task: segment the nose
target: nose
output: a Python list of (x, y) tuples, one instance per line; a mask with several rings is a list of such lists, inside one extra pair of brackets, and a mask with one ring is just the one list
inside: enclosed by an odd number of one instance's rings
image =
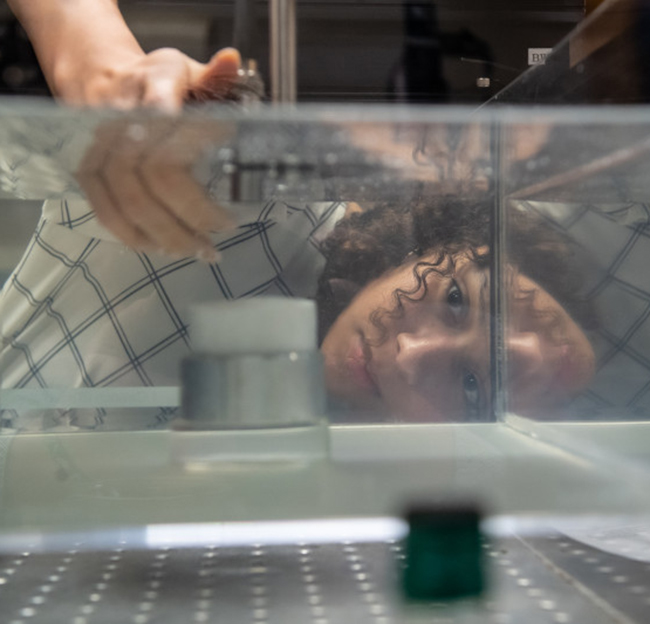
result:
[[(409, 333), (400, 333), (397, 337), (398, 352), (396, 358), (397, 367), (409, 385), (415, 386), (427, 375), (449, 373), (457, 360), (465, 352), (473, 359), (480, 359), (481, 346), (466, 335), (439, 332), (431, 335), (421, 335)], [(508, 370), (508, 382), (515, 387), (543, 384), (548, 367), (543, 353), (540, 335), (534, 332), (512, 332), (507, 336)]]
[(508, 381), (516, 386), (521, 383), (527, 385), (542, 382), (545, 371), (545, 363), (539, 334), (534, 332), (511, 332), (507, 338), (507, 357)]
[(425, 375), (430, 376), (445, 369), (448, 373), (453, 365), (453, 360), (461, 347), (461, 337), (443, 333), (435, 335), (420, 335), (409, 333), (400, 333), (397, 337), (397, 350), (396, 361), (397, 367), (409, 385), (414, 386), (421, 382)]

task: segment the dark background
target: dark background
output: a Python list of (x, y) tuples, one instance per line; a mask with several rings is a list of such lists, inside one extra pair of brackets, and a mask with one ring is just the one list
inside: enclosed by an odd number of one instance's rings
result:
[[(585, 0), (451, 0), (408, 2), (393, 0), (298, 0), (298, 98), (302, 101), (383, 101), (457, 103), (479, 103), (488, 99), (528, 68), (528, 48), (549, 48), (555, 46), (585, 15)], [(207, 60), (213, 52), (232, 43), (234, 2), (226, 0), (132, 0), (120, 2), (123, 13), (145, 50), (168, 46), (179, 48), (199, 60)], [(28, 41), (4, 4), (0, 1), (0, 94), (48, 95), (48, 91)], [(254, 52), (268, 86), (268, 3), (256, 2), (253, 23)], [(490, 78), (490, 87), (477, 87), (477, 78)]]

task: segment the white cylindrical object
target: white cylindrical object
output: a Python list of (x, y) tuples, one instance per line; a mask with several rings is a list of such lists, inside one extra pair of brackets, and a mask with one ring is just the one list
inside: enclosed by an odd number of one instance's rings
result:
[[(194, 463), (241, 460), (245, 461), (294, 460), (305, 461), (307, 457), (320, 458), (326, 454), (328, 437), (324, 419), (324, 391), (322, 357), (317, 347), (316, 306), (312, 300), (272, 297), (259, 297), (250, 299), (197, 305), (191, 310), (190, 329), (194, 352), (183, 360), (181, 368), (182, 390), (182, 417), (177, 423), (180, 461)], [(219, 432), (222, 437), (211, 438), (215, 444), (205, 443), (202, 434), (207, 431)]]
[(317, 349), (317, 319), (315, 303), (311, 300), (276, 297), (257, 297), (243, 300), (199, 304), (192, 309), (190, 317), (190, 334), (194, 350), (198, 352), (218, 355), (239, 354), (265, 354), (295, 351), (311, 351)]

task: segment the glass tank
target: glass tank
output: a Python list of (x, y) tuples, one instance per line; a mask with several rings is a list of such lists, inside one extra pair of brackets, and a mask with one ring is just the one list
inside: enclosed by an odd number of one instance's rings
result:
[[(216, 110), (188, 113), (181, 118), (70, 112), (52, 107), (29, 105), (2, 110), (3, 154), (1, 178), (7, 234), (22, 205), (33, 219), (34, 200), (45, 200), (42, 216), (15, 267), (9, 264), (2, 299), (2, 385), (4, 427), (19, 431), (165, 428), (175, 418), (181, 361), (191, 350), (190, 310), (198, 303), (274, 296), (313, 299), (318, 309), (317, 343), (323, 353), (330, 411), (335, 419), (395, 422), (484, 422), (499, 419), (507, 411), (540, 419), (645, 418), (646, 393), (643, 328), (646, 309), (644, 285), (648, 126), (644, 110), (632, 110), (622, 119), (610, 110), (498, 111), (469, 112), (462, 109), (398, 112), (373, 108), (309, 109), (241, 114)], [(144, 407), (151, 402), (152, 418), (118, 415), (118, 410)], [(32, 419), (27, 415), (37, 399), (51, 412)]]
[[(11, 262), (0, 301), (0, 397), (5, 501), (0, 526), (6, 531), (73, 530), (192, 522), (340, 517), (393, 516), (414, 500), (439, 496), (470, 497), (495, 513), (645, 511), (648, 383), (647, 185), (650, 115), (645, 109), (501, 109), (344, 107), (238, 110), (204, 107), (173, 118), (157, 114), (72, 111), (26, 101), (0, 108), (2, 233)], [(34, 220), (32, 233), (17, 241), (26, 228), (22, 211)], [(37, 200), (44, 202), (40, 217), (33, 214)]]
[(540, 107), (269, 107), (247, 100), (243, 106), (190, 106), (176, 117), (157, 113), (74, 110), (28, 100), (0, 101), (0, 526), (0, 622), (195, 622), (348, 624), (645, 622), (649, 603), (650, 375), (649, 187), (650, 113), (647, 107), (585, 106), (588, 101), (630, 103), (646, 100), (645, 3), (623, 0), (605, 3), (538, 65), (496, 97), (497, 103), (573, 103), (572, 108)]
[[(648, 286), (645, 279), (647, 224), (648, 125), (631, 110), (625, 116), (625, 122), (614, 125), (595, 123), (586, 116), (579, 124), (553, 123), (536, 125), (532, 142), (540, 141), (524, 161), (512, 164), (512, 177), (506, 181), (504, 230), (506, 262), (504, 281), (506, 315), (513, 342), (507, 352), (509, 375), (504, 381), (509, 397), (509, 410), (540, 420), (647, 420), (648, 370), (645, 363), (645, 314)], [(525, 239), (532, 227), (536, 231), (532, 241)], [(515, 125), (509, 132), (520, 132)], [(530, 132), (530, 126), (520, 131)]]

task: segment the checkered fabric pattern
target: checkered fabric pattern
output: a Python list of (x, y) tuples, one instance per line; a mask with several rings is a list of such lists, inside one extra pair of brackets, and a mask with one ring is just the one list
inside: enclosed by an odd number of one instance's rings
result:
[[(213, 235), (213, 242), (222, 258), (210, 266), (192, 258), (172, 259), (164, 255), (135, 253), (117, 242), (100, 226), (86, 203), (80, 199), (47, 200), (41, 220), (21, 261), (8, 280), (0, 296), (0, 370), (2, 387), (20, 388), (177, 385), (178, 362), (189, 352), (188, 309), (193, 303), (258, 296), (314, 296), (317, 277), (324, 261), (318, 246), (345, 212), (344, 203), (326, 203), (296, 206), (273, 201), (259, 208), (255, 217), (232, 231)], [(76, 425), (94, 427), (106, 423), (106, 410), (92, 410)], [(158, 426), (170, 418), (170, 410), (152, 412), (145, 426)]]
[(603, 205), (565, 204), (527, 201), (518, 203), (521, 209), (535, 212), (565, 232), (589, 253), (593, 268), (587, 276), (586, 296), (593, 298), (600, 320), (600, 327), (590, 338), (597, 357), (597, 369), (594, 379), (585, 393), (571, 405), (570, 416), (587, 419), (601, 419), (648, 418), (650, 414), (650, 205), (635, 203)]

